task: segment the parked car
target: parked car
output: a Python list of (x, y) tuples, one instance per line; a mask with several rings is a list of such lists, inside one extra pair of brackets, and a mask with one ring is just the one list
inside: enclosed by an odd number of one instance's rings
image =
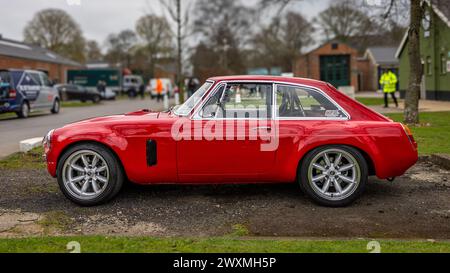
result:
[(305, 79), (264, 76), (232, 76), (211, 78), (195, 92), (193, 96), (182, 105), (170, 111), (160, 113), (146, 110), (115, 116), (96, 118), (74, 123), (52, 131), (45, 137), (44, 146), (49, 173), (58, 180), (59, 186), (67, 198), (80, 205), (89, 206), (101, 204), (116, 196), (126, 179), (139, 184), (183, 184), (262, 183), (299, 183), (301, 189), (313, 200), (321, 205), (336, 207), (349, 205), (362, 194), (370, 176), (391, 180), (403, 174), (418, 161), (417, 144), (408, 127), (383, 116), (341, 93), (325, 82)]
[(57, 91), (52, 86), (52, 84), (48, 77), (44, 72), (32, 70), (27, 70), (11, 69), (9, 70), (0, 70), (0, 113), (11, 112), (15, 112), (19, 118), (27, 118), (30, 112), (42, 110), (50, 110), (54, 115), (60, 112), (60, 99)]
[(57, 84), (59, 85), (55, 85), (55, 87), (58, 91), (62, 101), (72, 101), (76, 100), (82, 102), (91, 101), (94, 103), (99, 103), (101, 100), (101, 94), (96, 90), (89, 89), (85, 87), (79, 85), (67, 84)]
[(123, 88), (122, 86), (123, 91), (129, 95), (131, 97), (136, 97), (138, 93), (139, 89), (139, 88), (143, 83), (144, 82), (141, 76), (133, 75), (128, 75), (123, 77)]
[[(174, 93), (174, 87), (172, 83), (171, 79), (167, 78), (161, 78), (160, 80), (162, 81), (164, 88), (164, 90), (161, 95), (165, 96), (166, 94), (170, 97), (173, 97)], [(156, 86), (157, 79), (151, 79), (149, 82), (149, 83), (146, 88), (146, 92), (150, 93), (151, 98), (156, 98), (158, 94), (157, 95)]]

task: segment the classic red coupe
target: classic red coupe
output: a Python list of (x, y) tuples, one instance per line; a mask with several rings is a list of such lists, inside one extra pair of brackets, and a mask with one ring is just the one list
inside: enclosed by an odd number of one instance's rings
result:
[(376, 175), (380, 179), (392, 179), (405, 173), (418, 159), (417, 145), (408, 127), (375, 112), (338, 91), (332, 86), (324, 82), (306, 79), (263, 76), (230, 76), (210, 78), (182, 105), (165, 112), (155, 112), (148, 110), (113, 116), (95, 118), (74, 123), (49, 132), (44, 139), (45, 155), (49, 173), (58, 180), (61, 190), (68, 199), (82, 206), (92, 206), (106, 202), (117, 195), (125, 180), (140, 184), (211, 184), (234, 183), (299, 183), (301, 189), (313, 200), (321, 205), (334, 207), (348, 205), (360, 196), (368, 181), (368, 176)]

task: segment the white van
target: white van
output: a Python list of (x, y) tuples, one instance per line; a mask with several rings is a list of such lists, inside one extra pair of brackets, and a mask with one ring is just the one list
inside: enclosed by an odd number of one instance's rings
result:
[(143, 84), (143, 80), (141, 76), (135, 75), (127, 75), (123, 77), (122, 90), (129, 95), (134, 97), (135, 96), (136, 96), (139, 90), (139, 87)]

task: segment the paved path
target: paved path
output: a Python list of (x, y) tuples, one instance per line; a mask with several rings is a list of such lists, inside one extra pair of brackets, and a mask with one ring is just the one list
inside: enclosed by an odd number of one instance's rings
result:
[[(450, 111), (450, 102), (442, 101), (441, 101), (420, 100), (419, 105), (419, 111), (422, 112), (443, 112)], [(400, 100), (399, 102), (399, 106), (398, 108), (394, 107), (392, 100), (390, 100), (390, 107), (388, 108), (384, 108), (383, 105), (377, 106), (370, 106), (370, 108), (378, 112), (383, 114), (396, 113), (403, 113), (404, 111), (404, 100)]]
[(147, 109), (160, 110), (163, 104), (157, 104), (156, 101), (135, 99), (136, 100), (122, 100), (107, 102), (102, 102), (100, 105), (94, 106), (71, 108), (65, 108), (57, 115), (47, 114), (47, 112), (33, 114), (29, 119), (23, 119), (13, 118), (4, 120), (0, 120), (0, 159), (15, 152), (19, 151), (19, 141), (30, 138), (44, 136), (49, 130), (63, 126), (69, 123), (92, 117), (119, 114), (142, 109)]
[[(420, 112), (441, 112), (450, 111), (450, 102), (446, 101), (419, 100), (419, 106)], [(398, 108), (392, 106), (394, 105), (392, 100), (389, 96), (389, 102), (390, 108), (384, 108), (383, 105), (375, 106), (370, 106), (370, 108), (378, 112), (383, 114), (396, 113), (404, 113), (404, 100), (399, 100), (399, 104), (400, 104)], [(355, 94), (357, 98), (383, 98), (384, 94), (380, 92), (359, 92)], [(397, 99), (401, 96), (397, 91)]]

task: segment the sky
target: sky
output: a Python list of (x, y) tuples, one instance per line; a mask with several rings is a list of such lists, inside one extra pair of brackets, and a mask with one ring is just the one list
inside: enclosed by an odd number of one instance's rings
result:
[[(163, 10), (160, 5), (158, 0), (15, 0), (13, 1), (9, 0), (2, 3), (1, 7), (3, 12), (0, 18), (0, 33), (5, 38), (19, 40), (23, 39), (23, 30), (27, 23), (32, 19), (34, 14), (42, 9), (53, 8), (62, 9), (69, 13), (80, 26), (86, 38), (96, 40), (102, 47), (108, 34), (115, 33), (125, 29), (134, 29), (135, 23), (139, 17), (151, 11), (157, 14), (162, 14)], [(306, 0), (294, 4), (291, 8), (299, 11), (309, 19), (314, 16), (327, 7), (330, 0)], [(248, 5), (254, 5), (258, 0), (243, 0), (242, 2)]]

